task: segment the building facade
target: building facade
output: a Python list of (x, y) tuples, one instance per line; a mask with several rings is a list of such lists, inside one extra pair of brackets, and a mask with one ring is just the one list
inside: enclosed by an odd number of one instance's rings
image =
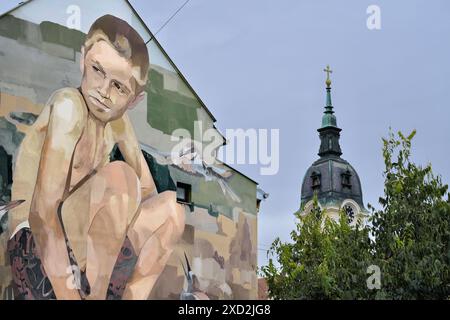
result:
[[(158, 191), (176, 190), (179, 202), (185, 206), (185, 228), (181, 239), (150, 295), (150, 299), (179, 299), (181, 291), (187, 286), (183, 266), (185, 254), (196, 277), (196, 289), (203, 292), (211, 299), (257, 299), (257, 215), (259, 205), (256, 182), (216, 159), (214, 166), (191, 170), (162, 161), (178, 142), (174, 137), (180, 129), (189, 134), (191, 142), (198, 150), (207, 146), (202, 138), (206, 130), (214, 130), (221, 138), (220, 147), (226, 142), (214, 126), (216, 120), (163, 49), (128, 1), (118, 0), (102, 0), (93, 2), (88, 0), (33, 0), (24, 3), (15, 9), (0, 16), (0, 200), (6, 202), (11, 201), (11, 187), (14, 181), (15, 162), (20, 144), (29, 129), (41, 112), (47, 100), (55, 90), (66, 87), (77, 88), (80, 84), (80, 50), (90, 26), (97, 18), (107, 14), (117, 16), (130, 24), (147, 43), (150, 59), (149, 82), (145, 90), (145, 99), (128, 113), (140, 144), (155, 181)], [(13, 296), (13, 288), (7, 251), (8, 230), (2, 230), (0, 237), (0, 294), (5, 300)], [(121, 155), (112, 154), (111, 160)], [(8, 214), (15, 214), (13, 209)]]

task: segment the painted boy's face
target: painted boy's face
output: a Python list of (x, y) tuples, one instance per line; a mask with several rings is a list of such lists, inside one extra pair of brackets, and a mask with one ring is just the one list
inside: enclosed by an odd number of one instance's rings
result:
[(94, 44), (81, 61), (82, 80), (81, 89), (83, 95), (90, 112), (99, 120), (105, 123), (120, 118), (129, 106), (136, 98), (136, 85), (132, 73), (133, 67), (130, 61), (121, 55), (109, 44), (105, 41), (99, 41)]

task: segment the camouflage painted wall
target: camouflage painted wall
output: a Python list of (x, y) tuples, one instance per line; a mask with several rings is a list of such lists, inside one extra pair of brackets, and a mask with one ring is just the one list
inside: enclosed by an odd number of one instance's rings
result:
[[(62, 87), (78, 87), (81, 75), (79, 69), (80, 49), (90, 24), (97, 18), (105, 14), (113, 14), (125, 20), (141, 33), (142, 39), (150, 39), (151, 35), (127, 2), (122, 0), (108, 0), (96, 1), (95, 6), (88, 0), (68, 1), (34, 0), (0, 18), (0, 200), (8, 202), (14, 171), (14, 163), (17, 150), (27, 130), (39, 114), (51, 93)], [(219, 164), (220, 169), (233, 171), (228, 183), (241, 200), (235, 202), (225, 195), (216, 180), (207, 181), (202, 177), (175, 167), (170, 167), (170, 175), (175, 182), (182, 182), (192, 185), (191, 205), (186, 205), (186, 226), (182, 239), (151, 294), (150, 298), (177, 299), (185, 283), (185, 278), (181, 264), (185, 252), (198, 279), (196, 285), (212, 299), (228, 298), (243, 299), (257, 298), (257, 230), (256, 183), (228, 166)], [(176, 142), (171, 140), (171, 133), (176, 129), (185, 128), (194, 136), (195, 129), (205, 130), (213, 127), (214, 119), (156, 41), (152, 41), (148, 44), (151, 66), (146, 99), (129, 113), (139, 140), (143, 146), (148, 146), (163, 152), (169, 151)], [(8, 287), (11, 279), (6, 252), (7, 231), (0, 234), (0, 294), (6, 299), (9, 295)], [(67, 8), (72, 5), (78, 6), (82, 16), (81, 30), (70, 29), (66, 25), (68, 17)], [(196, 121), (201, 121), (201, 128), (195, 128)]]

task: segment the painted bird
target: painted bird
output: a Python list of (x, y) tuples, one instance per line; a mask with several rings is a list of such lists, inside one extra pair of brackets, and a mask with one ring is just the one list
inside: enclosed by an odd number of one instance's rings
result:
[(16, 207), (25, 201), (26, 200), (17, 200), (4, 204), (0, 204), (0, 236), (5, 230), (6, 232), (8, 221), (8, 214), (7, 216), (8, 211)]
[(203, 159), (200, 152), (196, 150), (193, 144), (184, 148), (178, 153), (174, 154), (158, 150), (153, 147), (147, 145), (141, 144), (142, 149), (148, 153), (161, 165), (169, 165), (174, 166), (183, 171), (191, 175), (202, 177), (207, 181), (213, 181), (218, 183), (223, 193), (234, 201), (240, 203), (241, 199), (229, 185), (229, 181), (233, 174), (231, 170), (226, 169), (216, 166), (207, 164)]
[(180, 300), (210, 300), (210, 299), (207, 294), (197, 289), (195, 283), (199, 283), (196, 276), (191, 269), (188, 259), (185, 252), (184, 257), (185, 255), (186, 265), (186, 269), (183, 264), (182, 262), (183, 271), (184, 271), (187, 282), (187, 290), (182, 289), (182, 291), (180, 295)]

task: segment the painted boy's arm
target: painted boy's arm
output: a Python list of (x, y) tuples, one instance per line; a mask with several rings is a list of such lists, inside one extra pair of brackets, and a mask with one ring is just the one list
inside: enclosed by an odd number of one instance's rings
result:
[(63, 231), (58, 215), (58, 207), (63, 199), (67, 188), (73, 152), (83, 129), (84, 117), (86, 116), (84, 107), (76, 102), (77, 96), (72, 97), (70, 93), (65, 92), (54, 94), (47, 133), (41, 153), (41, 157), (36, 185), (32, 200), (29, 221), (41, 260), (54, 290), (57, 299), (81, 299), (76, 289), (68, 285), (68, 277), (72, 273)]
[(13, 200), (25, 200), (25, 203), (11, 210), (8, 218), (10, 237), (12, 237), (21, 223), (28, 221), (32, 199), (36, 183), (40, 157), (36, 150), (41, 150), (45, 137), (49, 121), (50, 111), (50, 106), (47, 104), (44, 108), (35, 122), (29, 130), (21, 143), (15, 162), (14, 181), (11, 192)]
[(130, 120), (129, 119), (126, 113), (119, 119), (111, 122), (111, 127), (113, 131), (115, 141), (117, 142), (120, 150), (127, 164), (131, 166), (135, 171), (140, 180), (141, 185), (142, 199), (145, 199), (157, 194), (157, 189), (149, 169), (138, 142)]

